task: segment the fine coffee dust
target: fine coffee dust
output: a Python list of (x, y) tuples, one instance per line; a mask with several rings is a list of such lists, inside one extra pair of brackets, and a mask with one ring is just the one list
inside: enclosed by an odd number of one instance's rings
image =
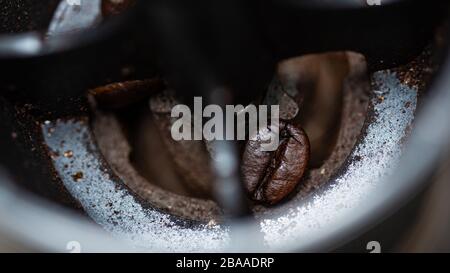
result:
[(257, 204), (254, 208), (257, 217), (267, 216), (278, 213), (283, 210), (288, 209), (297, 205), (298, 201), (304, 198), (328, 182), (342, 166), (354, 147), (363, 128), (366, 118), (370, 99), (371, 87), (364, 59), (355, 55), (349, 58), (351, 71), (349, 75), (343, 84), (343, 101), (339, 133), (336, 142), (335, 146), (330, 155), (319, 168), (310, 169), (307, 173), (297, 189), (285, 202), (276, 208), (268, 208)]
[(17, 1), (5, 0), (0, 0), (0, 34), (5, 33), (18, 33), (30, 31), (37, 31), (44, 30), (48, 27), (59, 2), (59, 0), (48, 0), (42, 3), (44, 1), (26, 0)]
[[(155, 181), (150, 181), (141, 175), (130, 162), (131, 147), (123, 131), (117, 118), (114, 114), (102, 112), (97, 112), (95, 120), (93, 124), (94, 131), (100, 150), (110, 165), (129, 188), (142, 198), (154, 206), (162, 210), (170, 213), (174, 215), (190, 219), (202, 221), (208, 223), (217, 221), (221, 214), (220, 209), (213, 201), (189, 197), (166, 190), (156, 185)], [(160, 154), (154, 156), (160, 159)]]
[[(133, 148), (126, 137), (120, 122), (113, 113), (97, 112), (93, 126), (100, 149), (111, 166), (124, 181), (134, 192), (154, 206), (177, 216), (208, 222), (220, 222), (221, 210), (214, 201), (189, 197), (183, 194), (177, 194), (158, 185), (161, 181), (150, 180), (147, 176), (143, 177), (130, 161), (130, 154)], [(340, 130), (336, 145), (331, 155), (320, 168), (309, 170), (306, 176), (294, 194), (287, 201), (301, 199), (320, 187), (340, 168), (352, 149), (364, 123), (368, 102), (368, 94), (370, 89), (364, 64), (354, 65), (355, 70), (344, 84), (344, 99)], [(254, 204), (253, 211), (258, 215), (278, 210)], [(287, 202), (279, 208), (282, 208), (291, 202)], [(158, 152), (158, 158), (163, 157)]]

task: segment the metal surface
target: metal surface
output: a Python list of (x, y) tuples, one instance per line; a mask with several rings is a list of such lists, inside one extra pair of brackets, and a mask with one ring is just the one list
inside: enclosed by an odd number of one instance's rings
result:
[[(42, 127), (42, 134), (55, 168), (65, 187), (93, 220), (119, 238), (127, 238), (134, 246), (153, 251), (221, 251), (229, 250), (262, 251), (254, 248), (255, 244), (240, 243), (230, 245), (228, 229), (218, 225), (210, 226), (205, 223), (186, 221), (164, 214), (144, 203), (131, 193), (108, 166), (99, 153), (86, 119), (80, 120), (64, 120), (46, 121)], [(417, 91), (400, 83), (394, 72), (376, 72), (373, 79), (379, 88), (374, 91), (372, 102), (374, 106), (368, 120), (367, 128), (348, 161), (347, 165), (328, 187), (317, 193), (308, 201), (300, 202), (295, 209), (273, 218), (261, 218), (257, 226), (243, 227), (235, 236), (247, 237), (252, 233), (258, 241), (258, 232), (249, 233), (248, 228), (261, 231), (267, 246), (264, 251), (290, 250), (297, 249), (309, 250), (311, 244), (328, 232), (331, 225), (334, 231), (347, 224), (352, 215), (361, 210), (370, 194), (382, 184), (381, 179), (392, 171), (401, 153), (401, 143), (413, 118), (415, 108)], [(5, 211), (3, 217), (15, 217)], [(381, 102), (379, 97), (385, 96)], [(392, 115), (397, 119), (391, 120)]]
[[(65, 188), (94, 221), (116, 238), (111, 238), (96, 226), (79, 215), (38, 199), (6, 183), (0, 185), (0, 230), (12, 238), (18, 238), (41, 250), (64, 251), (68, 241), (78, 241), (86, 251), (300, 251), (315, 251), (332, 249), (363, 232), (395, 211), (426, 186), (426, 178), (433, 170), (450, 138), (450, 131), (447, 120), (450, 115), (450, 60), (443, 65), (440, 76), (430, 90), (430, 99), (426, 99), (418, 121), (414, 121), (417, 99), (417, 89), (413, 86), (405, 84), (401, 76), (392, 70), (381, 71), (371, 74), (374, 85), (370, 109), (365, 128), (349, 158), (329, 184), (306, 199), (293, 205), (294, 209), (282, 211), (275, 217), (257, 216), (259, 220), (247, 219), (234, 221), (231, 227), (198, 222), (179, 218), (160, 211), (136, 197), (124, 184), (100, 154), (89, 124), (88, 116), (65, 118), (50, 118), (43, 122), (38, 133), (46, 149), (46, 159)], [(12, 83), (17, 84), (17, 69), (27, 67), (27, 73), (35, 72), (42, 59), (55, 70), (65, 66), (53, 66), (56, 59), (54, 53), (61, 53), (72, 64), (76, 64), (79, 58), (83, 60), (97, 50), (99, 45), (77, 48), (81, 44), (61, 38), (62, 43), (54, 42), (38, 44), (33, 36), (27, 34), (23, 36), (0, 37), (0, 57), (7, 56), (6, 64), (13, 66), (11, 71), (5, 71), (8, 81), (10, 75), (14, 75)], [(35, 97), (41, 98), (43, 94), (55, 95), (55, 90), (67, 90), (63, 85), (49, 86), (45, 80), (56, 76), (46, 70), (31, 78), (29, 86), (19, 85), (17, 89), (26, 90), (31, 86), (39, 90)], [(86, 71), (80, 74), (79, 65), (71, 69), (70, 64), (66, 75), (77, 75), (69, 81), (77, 84), (67, 89), (69, 95), (78, 94), (107, 74), (100, 76), (96, 74), (86, 79)], [(115, 28), (106, 27), (89, 33), (85, 45), (89, 45), (106, 37), (105, 41), (112, 42), (108, 37), (116, 37)], [(201, 90), (206, 92), (216, 85), (226, 85), (226, 81), (218, 81), (211, 85), (194, 81), (193, 86), (202, 86)], [(402, 148), (413, 120), (416, 125), (406, 148)], [(18, 56), (22, 57), (35, 56), (22, 63), (16, 64)], [(105, 35), (93, 40), (92, 33), (101, 33)], [(227, 78), (227, 73), (219, 69), (217, 74)], [(198, 71), (207, 71), (210, 66), (206, 65)], [(57, 78), (63, 81), (66, 77), (57, 74)], [(112, 51), (104, 51), (105, 59)], [(3, 176), (2, 181), (11, 180)], [(120, 67), (114, 62), (113, 68)]]
[(56, 10), (54, 15), (48, 28), (47, 35), (52, 36), (64, 34), (71, 33), (84, 30), (94, 26), (99, 23), (100, 23), (101, 17), (100, 5), (101, 1), (99, 0), (92, 0), (85, 2), (81, 5), (70, 5), (68, 1), (61, 1)]

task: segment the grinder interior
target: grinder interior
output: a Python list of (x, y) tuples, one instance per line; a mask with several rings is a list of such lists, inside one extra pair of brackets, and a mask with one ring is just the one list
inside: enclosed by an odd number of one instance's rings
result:
[(0, 0), (0, 34), (13, 33), (19, 33), (23, 32), (45, 30), (52, 18), (54, 12), (60, 0), (42, 0), (38, 1), (32, 0)]

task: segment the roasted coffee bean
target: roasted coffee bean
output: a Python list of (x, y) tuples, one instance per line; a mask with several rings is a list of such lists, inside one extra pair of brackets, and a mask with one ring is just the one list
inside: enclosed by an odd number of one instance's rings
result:
[(247, 191), (251, 199), (258, 202), (269, 205), (274, 205), (290, 194), (300, 182), (306, 170), (310, 156), (310, 146), (308, 138), (305, 133), (300, 127), (288, 123), (280, 122), (280, 142), (277, 150), (270, 152), (264, 151), (262, 145), (262, 135), (266, 131), (260, 131), (254, 139), (249, 140), (246, 146), (243, 157), (242, 168), (243, 180)]
[(134, 5), (135, 4), (135, 0), (102, 0), (102, 6), (101, 4), (102, 12), (103, 16), (108, 17), (112, 16), (117, 15), (128, 9)]
[(90, 90), (89, 93), (93, 97), (100, 108), (115, 109), (128, 106), (163, 90), (165, 85), (160, 79), (150, 79), (148, 80), (139, 80), (114, 83), (103, 86)]

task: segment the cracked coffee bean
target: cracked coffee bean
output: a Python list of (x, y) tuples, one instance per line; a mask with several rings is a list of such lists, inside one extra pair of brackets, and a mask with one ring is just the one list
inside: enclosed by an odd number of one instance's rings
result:
[(272, 205), (276, 204), (286, 197), (294, 190), (301, 180), (306, 171), (310, 156), (310, 146), (308, 138), (303, 130), (300, 127), (282, 122), (280, 124), (280, 142), (276, 151), (270, 152), (264, 151), (262, 145), (261, 137), (264, 132), (260, 131), (255, 139), (249, 140), (244, 151), (242, 167), (243, 179), (247, 192), (252, 200), (268, 205)]
[(140, 101), (145, 98), (162, 91), (165, 87), (163, 82), (159, 79), (149, 79), (147, 80), (138, 80), (115, 83), (113, 83), (90, 90), (89, 93), (93, 97), (100, 108), (111, 109), (118, 109), (123, 108)]

